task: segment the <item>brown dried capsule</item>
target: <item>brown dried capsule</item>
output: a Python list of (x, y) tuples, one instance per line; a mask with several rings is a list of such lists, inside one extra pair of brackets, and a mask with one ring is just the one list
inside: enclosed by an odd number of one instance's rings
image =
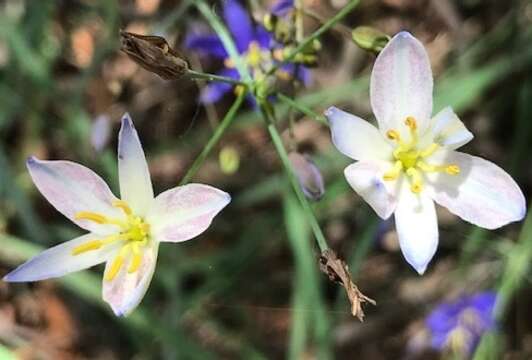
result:
[(158, 36), (140, 35), (120, 30), (121, 44), (121, 50), (129, 56), (135, 62), (148, 71), (155, 73), (165, 80), (175, 80), (187, 73), (188, 64), (184, 57), (178, 52), (170, 47), (164, 38)]

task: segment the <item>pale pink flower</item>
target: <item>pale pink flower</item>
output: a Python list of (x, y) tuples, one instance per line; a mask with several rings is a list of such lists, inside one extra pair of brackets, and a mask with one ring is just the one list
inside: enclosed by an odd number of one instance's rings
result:
[(525, 198), (515, 181), (503, 170), (493, 163), (455, 150), (474, 138), (449, 106), (432, 116), (433, 79), (428, 56), (422, 44), (408, 32), (402, 32), (393, 37), (377, 58), (371, 75), (370, 94), (372, 108), (378, 123), (378, 128), (360, 118), (333, 107), (325, 112), (330, 122), (333, 142), (339, 151), (357, 161), (346, 168), (344, 172), (347, 180), (353, 189), (384, 219), (394, 214), (399, 241), (404, 257), (422, 275), (436, 251), (438, 243), (438, 227), (434, 202), (443, 206), (466, 221), (486, 229), (494, 229), (523, 218), (526, 212)]
[(211, 186), (200, 184), (189, 184), (168, 190), (154, 197), (148, 166), (139, 138), (130, 118), (126, 113), (122, 120), (118, 146), (119, 178), (121, 200), (114, 196), (105, 182), (90, 169), (70, 161), (43, 161), (32, 157), (27, 162), (27, 167), (37, 188), (58, 211), (89, 233), (51, 248), (34, 257), (4, 277), (4, 281), (15, 282), (36, 281), (58, 277), (106, 262), (103, 283), (103, 299), (110, 305), (117, 316), (126, 316), (140, 303), (151, 281), (155, 266), (160, 242), (182, 242), (196, 237), (208, 228), (216, 214), (230, 202), (230, 195)]

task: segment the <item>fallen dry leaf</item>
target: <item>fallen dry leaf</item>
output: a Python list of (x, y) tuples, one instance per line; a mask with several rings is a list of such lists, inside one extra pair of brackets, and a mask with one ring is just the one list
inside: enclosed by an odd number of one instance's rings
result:
[(129, 56), (128, 57), (145, 69), (158, 75), (165, 80), (174, 80), (179, 78), (187, 72), (188, 68), (188, 64), (182, 55), (178, 52), (170, 47), (167, 41), (163, 37), (155, 36), (141, 35), (120, 30), (121, 42), (121, 50)]
[(362, 322), (364, 317), (364, 313), (362, 309), (362, 304), (366, 302), (376, 306), (376, 302), (363, 294), (353, 282), (347, 264), (337, 256), (335, 252), (329, 249), (325, 249), (321, 254), (319, 259), (320, 265), (320, 270), (328, 276), (331, 281), (339, 283), (345, 288), (348, 298), (351, 303), (351, 309), (352, 315), (358, 318)]

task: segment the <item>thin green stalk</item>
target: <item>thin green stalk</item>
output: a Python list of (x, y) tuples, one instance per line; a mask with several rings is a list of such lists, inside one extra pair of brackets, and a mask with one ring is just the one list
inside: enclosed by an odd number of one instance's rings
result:
[(210, 6), (203, 0), (198, 0), (195, 4), (196, 7), (207, 20), (222, 42), (224, 47), (229, 55), (229, 56), (234, 63), (236, 68), (244, 82), (248, 82), (252, 81), (249, 71), (236, 47), (233, 39), (225, 26), (218, 16), (213, 11)]
[(317, 121), (324, 125), (329, 125), (325, 117), (316, 113), (308, 107), (297, 102), (293, 99), (281, 93), (277, 93), (277, 98), (287, 105), (309, 117), (312, 119)]
[(273, 143), (282, 162), (291, 184), (302, 207), (309, 223), (312, 229), (317, 243), (321, 251), (328, 249), (328, 245), (324, 235), (314, 214), (311, 207), (301, 189), (295, 175), (289, 160), (281, 138), (274, 124), (273, 119), (269, 117), (265, 109), (263, 113), (267, 122), (267, 127)]
[(237, 98), (229, 110), (226, 114), (222, 121), (217, 127), (208, 142), (182, 179), (180, 185), (186, 184), (197, 172), (213, 148), (218, 142), (225, 132), (226, 130), (231, 124), (235, 117), (237, 112), (245, 99), (246, 93), (245, 91), (242, 91)]
[(208, 81), (216, 81), (223, 82), (231, 84), (236, 85), (246, 86), (247, 85), (243, 82), (239, 80), (223, 76), (207, 73), (198, 72), (193, 70), (188, 70), (187, 73), (188, 76), (194, 79), (200, 79)]
[(358, 4), (360, 0), (351, 0), (347, 5), (334, 16), (326, 22), (318, 29), (313, 33), (307, 37), (293, 50), (283, 59), (283, 61), (277, 64), (268, 71), (268, 75), (275, 73), (283, 64), (290, 61), (299, 53), (306, 48), (310, 44), (331, 28), (339, 21), (349, 14)]

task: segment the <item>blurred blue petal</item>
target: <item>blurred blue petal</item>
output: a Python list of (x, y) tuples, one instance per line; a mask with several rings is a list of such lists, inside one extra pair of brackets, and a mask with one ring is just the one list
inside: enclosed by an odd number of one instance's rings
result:
[(311, 81), (312, 81), (311, 74), (310, 70), (304, 66), (298, 64), (288, 63), (281, 66), (281, 70), (282, 70), (289, 74), (294, 78), (298, 79), (299, 80), (306, 86), (310, 85)]
[(264, 27), (260, 25), (259, 24), (256, 28), (255, 35), (255, 39), (259, 44), (261, 48), (269, 49), (271, 47), (273, 38), (271, 34)]
[(254, 40), (254, 30), (251, 19), (246, 10), (237, 0), (227, 0), (223, 8), (224, 18), (231, 33), (232, 34), (238, 50), (241, 53), (245, 52), (248, 48), (250, 42)]
[(293, 9), (294, 5), (294, 1), (292, 0), (280, 0), (270, 9), (271, 13), (277, 16), (284, 16), (286, 15)]
[(191, 50), (195, 50), (203, 54), (210, 55), (220, 58), (226, 58), (228, 55), (221, 41), (217, 35), (201, 35), (189, 34), (185, 40), (185, 46)]
[(463, 351), (469, 353), (473, 351), (481, 337), (486, 332), (492, 330), (496, 327), (493, 311), (496, 301), (496, 294), (491, 291), (487, 291), (469, 296), (464, 296), (452, 302), (443, 303), (436, 307), (430, 314), (426, 320), (426, 325), (432, 333), (432, 346), (437, 349), (444, 350), (450, 343), (451, 336), (459, 336), (463, 346)]
[[(227, 83), (214, 81), (216, 82), (210, 82), (202, 91), (200, 97), (200, 101), (205, 104), (210, 104), (218, 101), (227, 93), (233, 89), (233, 85)], [(239, 79), (239, 73), (234, 69), (224, 69), (219, 72), (219, 75), (228, 77), (236, 79)]]

